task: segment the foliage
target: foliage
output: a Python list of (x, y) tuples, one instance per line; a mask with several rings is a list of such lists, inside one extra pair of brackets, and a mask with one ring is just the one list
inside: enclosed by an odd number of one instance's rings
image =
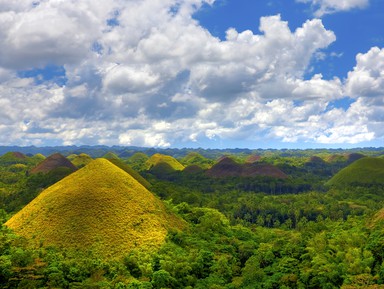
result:
[[(353, 161), (352, 168), (371, 158), (355, 160), (362, 156), (352, 153), (375, 154), (375, 150), (359, 151), (320, 150), (312, 151), (287, 150), (275, 151), (248, 151), (238, 150), (235, 159), (244, 163), (250, 154), (262, 156), (257, 161), (277, 166), (290, 177), (284, 180), (265, 177), (241, 177), (211, 178), (202, 171), (188, 172), (171, 170), (162, 174), (155, 171), (141, 171), (141, 176), (150, 181), (152, 191), (157, 197), (144, 188), (135, 178), (124, 172), (123, 161), (116, 162), (122, 170), (106, 160), (97, 160), (51, 186), (6, 223), (19, 222), (25, 231), (31, 230), (24, 240), (20, 229), (11, 230), (6, 226), (0, 227), (0, 287), (9, 288), (272, 288), (384, 288), (384, 187), (363, 182), (358, 186), (343, 185), (328, 189), (323, 186), (335, 173)], [(59, 175), (26, 175), (27, 171), (33, 166), (29, 161), (25, 163), (1, 164), (1, 203), (5, 210), (0, 210), (1, 223), (6, 222), (14, 204), (23, 204), (51, 182), (61, 179)], [(198, 150), (197, 161), (226, 152)], [(146, 155), (140, 154), (124, 161), (142, 167)], [(183, 163), (197, 155), (192, 154), (183, 160), (189, 151), (179, 158)], [(48, 244), (55, 236), (62, 241)], [(41, 238), (43, 231), (52, 232)], [(342, 157), (331, 158), (336, 153)], [(381, 173), (380, 165), (374, 167)], [(136, 238), (141, 233), (143, 238)]]

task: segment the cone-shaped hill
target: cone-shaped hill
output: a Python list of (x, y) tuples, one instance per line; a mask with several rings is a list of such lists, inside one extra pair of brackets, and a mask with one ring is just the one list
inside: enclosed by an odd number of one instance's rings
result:
[(171, 156), (157, 153), (153, 155), (146, 161), (146, 166), (147, 170), (167, 172), (165, 171), (182, 171), (184, 168), (184, 166), (174, 158)]
[(189, 166), (196, 165), (204, 169), (208, 169), (209, 168), (213, 165), (214, 161), (210, 159), (206, 158), (200, 154), (196, 152), (189, 152), (181, 161), (181, 163), (186, 166)]
[(73, 165), (74, 165), (78, 168), (79, 168), (83, 167), (89, 163), (93, 160), (88, 154), (82, 153), (78, 155), (74, 154), (67, 157), (67, 159), (71, 161)]
[(232, 159), (229, 157), (222, 157), (224, 158), (220, 158), (220, 160), (208, 170), (207, 171), (207, 175), (213, 177), (222, 177), (237, 176), (241, 176), (242, 170), (242, 165), (236, 162)]
[(54, 170), (62, 168), (65, 168), (71, 171), (74, 171), (78, 169), (65, 157), (59, 153), (55, 153), (45, 159), (30, 171), (31, 174), (42, 173), (48, 173)]
[(6, 165), (22, 163), (22, 164), (27, 163), (28, 158), (23, 154), (19, 152), (8, 152), (1, 156), (0, 157), (0, 164), (2, 164)]
[(168, 228), (181, 228), (185, 225), (182, 220), (167, 212), (164, 204), (130, 175), (105, 159), (96, 159), (84, 167), (45, 190), (37, 197), (9, 220), (5, 224), (16, 232), (15, 233), (25, 237), (36, 244), (51, 245), (68, 249), (90, 250), (106, 258), (115, 258), (126, 254), (134, 248), (140, 248), (146, 250), (154, 250), (164, 242)]
[(111, 162), (118, 167), (126, 172), (130, 175), (146, 188), (149, 189), (151, 186), (151, 184), (136, 171), (129, 166), (129, 165), (125, 163), (121, 160), (112, 158), (113, 159), (107, 159)]
[(331, 180), (327, 182), (327, 185), (334, 186), (342, 186), (365, 185), (384, 185), (384, 159), (378, 158), (368, 157), (364, 157), (354, 162), (348, 166), (339, 171)]
[(288, 177), (287, 175), (278, 168), (274, 166), (269, 164), (259, 163), (252, 163), (240, 164), (228, 157), (223, 157), (218, 163), (214, 165), (211, 169), (207, 170), (207, 175), (213, 177), (252, 177), (263, 176), (268, 177), (279, 178), (284, 179)]
[(145, 166), (146, 161), (150, 158), (147, 155), (141, 152), (137, 152), (129, 158), (128, 157), (127, 162), (134, 170), (138, 171), (142, 171), (146, 169), (146, 164)]
[(261, 156), (257, 155), (250, 155), (246, 158), (245, 162), (248, 163), (252, 163), (259, 162), (261, 160)]

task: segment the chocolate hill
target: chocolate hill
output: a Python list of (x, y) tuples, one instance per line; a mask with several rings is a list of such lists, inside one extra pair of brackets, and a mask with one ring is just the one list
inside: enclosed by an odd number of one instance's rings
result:
[(283, 179), (287, 178), (288, 176), (278, 168), (274, 166), (269, 164), (259, 163), (252, 163), (240, 164), (228, 157), (222, 158), (222, 159), (210, 169), (206, 172), (208, 176), (215, 177), (251, 177), (262, 176), (278, 178)]
[(63, 168), (69, 169), (71, 171), (76, 171), (77, 169), (68, 159), (59, 153), (55, 153), (45, 159), (29, 172), (32, 174), (41, 173), (48, 173), (56, 169)]
[(251, 155), (247, 157), (245, 161), (247, 163), (252, 163), (259, 162), (261, 160), (261, 156), (257, 155)]
[(19, 152), (8, 152), (1, 156), (0, 157), (0, 163), (3, 164), (10, 165), (8, 164), (27, 163), (28, 158), (23, 154)]
[(200, 154), (196, 152), (189, 152), (181, 161), (181, 163), (187, 167), (189, 166), (196, 165), (204, 169), (207, 169), (211, 167), (213, 163), (214, 162), (210, 159), (206, 158)]
[(85, 251), (89, 250), (106, 258), (113, 258), (125, 255), (133, 249), (156, 250), (164, 241), (169, 228), (180, 228), (184, 227), (184, 222), (167, 211), (163, 203), (130, 175), (105, 159), (96, 159), (84, 167), (48, 188), (9, 220), (5, 224), (17, 234), (26, 238), (36, 245), (51, 246)]
[(78, 155), (74, 154), (73, 154), (67, 157), (67, 159), (71, 161), (73, 165), (74, 165), (78, 168), (79, 168), (83, 167), (89, 163), (93, 160), (88, 154), (82, 153)]
[(340, 186), (371, 185), (384, 185), (384, 159), (381, 158), (365, 157), (357, 160), (351, 164), (341, 170), (327, 182), (327, 185), (334, 186)]
[(171, 156), (161, 154), (157, 153), (157, 154), (152, 155), (145, 163), (147, 170), (158, 171), (182, 171), (184, 168), (184, 166), (174, 158)]

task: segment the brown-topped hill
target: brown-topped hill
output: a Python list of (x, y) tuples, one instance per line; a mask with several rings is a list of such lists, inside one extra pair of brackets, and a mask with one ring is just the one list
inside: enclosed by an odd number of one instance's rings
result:
[(245, 161), (247, 163), (252, 163), (259, 162), (261, 160), (261, 156), (257, 155), (251, 155), (247, 157)]
[(18, 159), (23, 159), (23, 160), (27, 158), (23, 153), (17, 152), (12, 152), (13, 157), (17, 158)]
[(56, 169), (62, 168), (66, 168), (70, 170), (71, 171), (76, 171), (77, 169), (68, 159), (59, 153), (55, 153), (45, 159), (29, 172), (32, 174), (41, 173), (48, 173)]
[(215, 177), (252, 177), (263, 176), (284, 179), (288, 177), (287, 175), (278, 168), (274, 166), (269, 164), (259, 163), (252, 163), (240, 164), (228, 157), (223, 158), (216, 164), (210, 169), (206, 172), (208, 176)]

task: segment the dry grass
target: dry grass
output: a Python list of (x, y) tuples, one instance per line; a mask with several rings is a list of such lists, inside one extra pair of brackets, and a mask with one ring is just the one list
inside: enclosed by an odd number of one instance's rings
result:
[(167, 165), (174, 170), (179, 171), (183, 170), (185, 167), (179, 162), (174, 158), (172, 156), (164, 155), (158, 153), (153, 155), (146, 161), (146, 167), (148, 170), (162, 164), (166, 164)]
[(105, 159), (98, 159), (93, 161), (86, 166), (55, 184), (44, 191), (35, 199), (6, 223), (8, 227), (12, 228), (16, 233), (32, 240), (35, 244), (52, 245), (67, 248), (90, 249), (105, 257), (119, 256), (135, 248), (156, 248), (162, 244), (169, 228), (183, 228), (183, 222), (175, 216), (167, 213), (163, 203), (131, 176)]

